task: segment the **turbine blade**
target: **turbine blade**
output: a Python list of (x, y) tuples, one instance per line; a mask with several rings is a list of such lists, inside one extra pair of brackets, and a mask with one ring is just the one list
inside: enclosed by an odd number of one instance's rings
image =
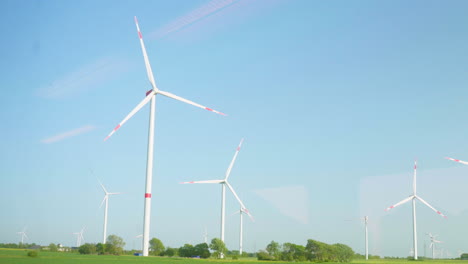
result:
[(227, 115), (223, 113), (210, 108), (196, 103), (194, 102), (183, 98), (168, 92), (162, 91), (159, 90), (157, 93), (176, 100), (192, 105), (209, 111), (222, 115), (226, 116)]
[(432, 248), (433, 244), (432, 242), (429, 247), (430, 248)]
[(230, 215), (233, 216), (237, 214), (241, 213), (241, 210), (239, 210), (235, 211), (235, 212)]
[(409, 201), (415, 197), (413, 196), (411, 196), (407, 198), (389, 207), (385, 209), (385, 211), (389, 211), (389, 210), (394, 208)]
[(225, 181), (223, 180), (206, 180), (204, 181), (196, 181), (182, 182), (179, 184), (191, 184), (206, 183), (222, 183)]
[(135, 114), (146, 104), (152, 99), (156, 92), (153, 90), (148, 95), (124, 118), (114, 129), (104, 140), (105, 141), (109, 138), (126, 122)]
[(255, 221), (254, 217), (250, 214), (249, 210), (245, 208), (243, 208), (242, 211), (248, 215), (252, 222), (256, 222)]
[(103, 190), (106, 194), (108, 193), (101, 181), (98, 179), (99, 182)]
[(236, 159), (242, 145), (244, 139), (242, 138), (238, 146), (231, 162), (226, 172), (225, 179), (226, 181), (230, 175), (231, 171)]
[(461, 163), (467, 165), (468, 165), (468, 162), (452, 158), (448, 157), (446, 157), (446, 159)]
[(103, 199), (99, 207), (100, 208), (101, 208), (105, 201), (108, 197), (108, 195), (106, 194)]
[(233, 194), (239, 203), (241, 207), (241, 210), (248, 215), (251, 219), (253, 222), (253, 216), (251, 215), (249, 211), (245, 206), (242, 201), (238, 196), (231, 185), (227, 182), (225, 182), (225, 183)]
[(108, 193), (108, 195), (119, 195), (124, 193), (119, 192), (117, 193)]
[(437, 210), (432, 206), (424, 200), (418, 196), (414, 196), (423, 203), (434, 211), (438, 214), (445, 218), (447, 218), (447, 216), (446, 216), (439, 211)]
[(139, 37), (142, 50), (145, 63), (146, 70), (147, 72), (147, 76), (152, 86), (153, 90), (157, 91), (157, 89), (153, 74), (148, 57), (141, 32), (139, 26), (136, 16), (134, 18)]

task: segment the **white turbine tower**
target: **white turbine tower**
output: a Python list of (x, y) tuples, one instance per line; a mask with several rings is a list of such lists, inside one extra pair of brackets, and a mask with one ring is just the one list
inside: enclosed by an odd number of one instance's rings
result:
[(435, 243), (441, 243), (443, 242), (435, 239), (436, 235), (431, 235), (433, 234), (429, 233), (428, 234), (431, 240), (431, 243), (429, 247), (430, 248), (432, 249), (432, 259), (435, 259)]
[(151, 209), (151, 194), (152, 184), (153, 162), (154, 132), (154, 122), (156, 99), (156, 95), (160, 94), (173, 99), (201, 108), (211, 111), (218, 114), (225, 115), (225, 114), (183, 98), (168, 92), (162, 91), (157, 88), (149, 61), (141, 32), (138, 23), (136, 16), (135, 21), (146, 67), (147, 76), (152, 87), (152, 89), (146, 92), (146, 97), (124, 118), (104, 140), (106, 140), (144, 106), (150, 101), (150, 107), (149, 128), (148, 137), (147, 160), (146, 175), (145, 196), (144, 217), (143, 240), (143, 256), (148, 256), (149, 248), (150, 217)]
[(85, 227), (83, 227), (80, 232), (72, 233), (75, 235), (77, 235), (77, 247), (80, 247), (81, 244), (84, 240), (83, 234)]
[(417, 236), (416, 215), (416, 200), (418, 200), (430, 208), (438, 214), (444, 217), (444, 218), (448, 218), (432, 206), (416, 194), (416, 178), (417, 166), (417, 162), (416, 160), (414, 165), (413, 186), (413, 194), (411, 195), (407, 198), (385, 209), (387, 211), (398, 206), (410, 201), (412, 201), (413, 221), (413, 247), (414, 259), (416, 260), (418, 259), (417, 246)]
[(234, 156), (226, 172), (225, 177), (225, 178), (220, 180), (216, 180), (196, 181), (182, 182), (182, 184), (208, 183), (210, 183), (221, 184), (222, 188), (221, 207), (221, 234), (220, 238), (224, 243), (225, 216), (225, 191), (226, 185), (236, 197), (236, 198), (241, 204), (241, 208), (243, 208), (244, 212), (250, 215), (248, 211), (237, 196), (234, 191), (231, 185), (229, 184), (228, 179), (240, 149), (243, 142), (243, 139), (241, 139), (240, 143), (237, 148)]
[(208, 236), (207, 229), (205, 226), (204, 237), (204, 243), (208, 244)]
[(365, 259), (368, 260), (368, 216), (364, 216), (366, 217), (360, 219), (364, 220), (365, 230)]
[(104, 186), (101, 182), (99, 182), (103, 190), (105, 195), (101, 203), (100, 208), (105, 203), (104, 221), (103, 234), (103, 244), (106, 244), (107, 234), (107, 230), (108, 212), (108, 208), (109, 196), (112, 195), (117, 195), (122, 193), (112, 193), (108, 192)]
[(27, 237), (26, 232), (27, 227), (24, 227), (22, 231), (16, 233), (20, 235), (21, 235), (21, 244), (24, 244), (24, 240), (25, 238), (28, 239), (28, 235)]

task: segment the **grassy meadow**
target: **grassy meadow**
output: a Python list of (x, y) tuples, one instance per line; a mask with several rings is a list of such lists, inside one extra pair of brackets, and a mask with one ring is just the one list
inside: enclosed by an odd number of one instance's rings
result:
[[(0, 264), (28, 264), (32, 263), (43, 264), (105, 264), (117, 263), (118, 264), (133, 263), (148, 263), (171, 264), (213, 264), (224, 263), (241, 264), (246, 263), (251, 264), (256, 262), (276, 264), (296, 263), (294, 262), (264, 261), (258, 261), (254, 258), (249, 258), (234, 260), (196, 259), (160, 257), (142, 257), (123, 255), (125, 256), (99, 255), (81, 255), (77, 253), (49, 252), (40, 251), (38, 257), (28, 257), (27, 252), (31, 250), (19, 249), (0, 249)], [(412, 264), (416, 263), (439, 264), (468, 264), (467, 260), (436, 260), (410, 261), (402, 259), (378, 259), (369, 261), (361, 260), (356, 260), (351, 263), (356, 264)], [(303, 262), (309, 264), (314, 262)]]

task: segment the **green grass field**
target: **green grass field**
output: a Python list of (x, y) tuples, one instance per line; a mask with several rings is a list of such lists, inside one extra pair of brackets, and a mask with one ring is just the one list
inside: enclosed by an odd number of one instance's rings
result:
[[(29, 250), (19, 249), (0, 249), (0, 264), (28, 264), (32, 263), (43, 264), (105, 264), (118, 263), (116, 264), (133, 263), (147, 263), (170, 264), (203, 264), (201, 263), (212, 264), (224, 263), (241, 264), (243, 263), (252, 264), (256, 262), (266, 264), (268, 263), (275, 264), (296, 263), (294, 262), (282, 262), (258, 261), (253, 258), (234, 260), (218, 260), (210, 259), (206, 260), (196, 259), (177, 258), (155, 257), (118, 256), (113, 256), (105, 255), (100, 256), (96, 255), (81, 255), (77, 253), (47, 252), (43, 251), (39, 252), (39, 256), (34, 258), (26, 256)], [(361, 260), (351, 262), (354, 264), (408, 264), (422, 263), (420, 262), (431, 264), (468, 264), (468, 261), (454, 260), (437, 260), (411, 261), (400, 259), (383, 259), (379, 260), (371, 260), (367, 261)], [(304, 262), (309, 264), (314, 262)]]

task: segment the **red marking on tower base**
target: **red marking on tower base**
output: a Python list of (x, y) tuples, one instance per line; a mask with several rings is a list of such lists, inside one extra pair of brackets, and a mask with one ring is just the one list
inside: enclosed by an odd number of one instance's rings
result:
[(151, 193), (145, 193), (145, 198), (151, 198)]

